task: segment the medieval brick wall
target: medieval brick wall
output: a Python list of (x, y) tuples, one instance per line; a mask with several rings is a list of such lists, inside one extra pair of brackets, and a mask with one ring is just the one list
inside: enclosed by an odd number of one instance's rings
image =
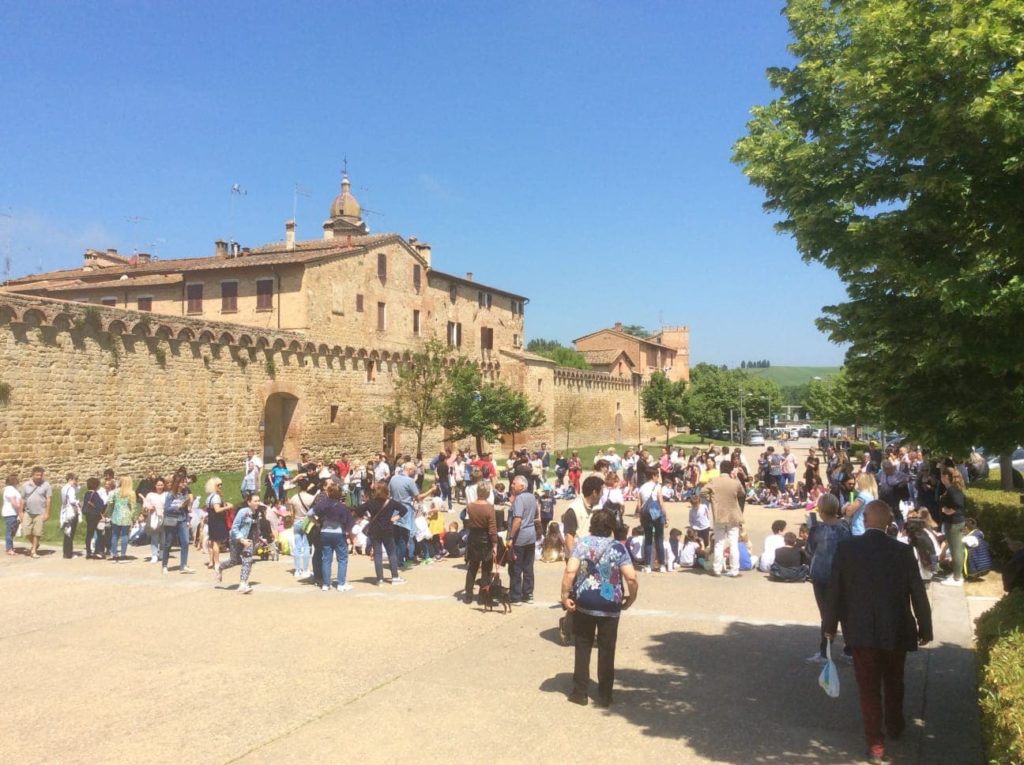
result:
[[(9, 400), (0, 403), (0, 473), (23, 472), (38, 462), (56, 476), (70, 470), (88, 477), (109, 467), (117, 471), (168, 470), (183, 464), (194, 471), (240, 469), (247, 448), (262, 449), (266, 458), (282, 453), (291, 461), (304, 446), (319, 458), (334, 459), (343, 451), (361, 460), (383, 448), (385, 427), (379, 410), (390, 401), (392, 372), (409, 358), (408, 350), (330, 346), (311, 342), (310, 336), (179, 317), (156, 317), (150, 314), (16, 295), (0, 295), (0, 380), (10, 386)], [(546, 412), (547, 421), (540, 429), (516, 436), (516, 444), (564, 446), (565, 431), (559, 408), (573, 406), (577, 412), (570, 436), (571, 446), (636, 439), (636, 388), (605, 374), (560, 369), (547, 362), (506, 356), (488, 366), (488, 373), (523, 391)], [(393, 447), (405, 453), (415, 449), (414, 434), (397, 432)], [(441, 429), (425, 433), (424, 452), (430, 455), (444, 440)], [(645, 441), (658, 429), (643, 425)], [(508, 437), (495, 451), (512, 444)]]

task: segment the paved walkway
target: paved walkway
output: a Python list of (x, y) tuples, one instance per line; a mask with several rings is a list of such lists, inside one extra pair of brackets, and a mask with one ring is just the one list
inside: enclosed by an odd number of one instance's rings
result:
[[(642, 576), (639, 604), (623, 616), (619, 639), (615, 701), (610, 711), (567, 704), (573, 652), (557, 643), (559, 566), (538, 564), (537, 603), (504, 616), (457, 603), (465, 572), (452, 562), (418, 567), (404, 587), (375, 588), (369, 559), (355, 558), (350, 567), (351, 594), (325, 593), (293, 582), (286, 562), (255, 564), (253, 595), (237, 595), (237, 568), (218, 589), (200, 559), (196, 575), (161, 574), (157, 565), (61, 559), (55, 552), (40, 560), (0, 559), (0, 599), (7, 617), (0, 622), (0, 649), (7, 657), (3, 748), (6, 762), (306, 762), (327, 758), (374, 762), (416, 762), (466, 758), (467, 746), (491, 762), (573, 763), (591, 759), (669, 763), (858, 763), (864, 750), (852, 667), (841, 665), (842, 695), (832, 701), (816, 686), (817, 670), (802, 660), (817, 647), (817, 614), (809, 586), (773, 584), (757, 573), (729, 581), (691, 572)], [(966, 765), (980, 762), (968, 609), (962, 591), (938, 587), (933, 589), (937, 643), (907, 659), (907, 711), (913, 727), (891, 750), (897, 762)], [(751, 535), (759, 540), (778, 512), (750, 508)]]

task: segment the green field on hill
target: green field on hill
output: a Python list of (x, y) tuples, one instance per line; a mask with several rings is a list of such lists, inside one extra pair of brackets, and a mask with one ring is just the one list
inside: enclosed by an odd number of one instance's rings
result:
[(753, 368), (745, 370), (753, 375), (764, 377), (776, 383), (781, 388), (797, 386), (806, 384), (815, 377), (827, 378), (836, 375), (841, 367), (780, 366), (773, 366), (765, 368)]

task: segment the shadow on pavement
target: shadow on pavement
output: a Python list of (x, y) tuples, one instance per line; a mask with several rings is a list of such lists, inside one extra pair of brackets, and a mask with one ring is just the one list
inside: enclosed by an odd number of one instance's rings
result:
[[(711, 761), (733, 763), (819, 763), (823, 765), (839, 765), (859, 761), (863, 756), (863, 739), (853, 668), (840, 668), (843, 687), (840, 699), (830, 700), (817, 685), (818, 668), (804, 663), (803, 658), (815, 649), (819, 633), (815, 628), (733, 623), (721, 634), (675, 632), (653, 635), (646, 650), (650, 659), (660, 666), (653, 670), (617, 668), (613, 704), (606, 714), (621, 716), (648, 736), (684, 741), (695, 753)], [(566, 672), (544, 681), (540, 690), (565, 694), (571, 689), (571, 673)], [(596, 654), (592, 659), (591, 698), (596, 694)], [(540, 633), (544, 639), (558, 638), (556, 629)], [(571, 651), (565, 658), (571, 667)]]

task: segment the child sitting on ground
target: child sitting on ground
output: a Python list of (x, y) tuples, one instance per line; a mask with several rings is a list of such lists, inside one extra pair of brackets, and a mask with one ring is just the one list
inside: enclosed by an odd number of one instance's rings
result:
[(739, 571), (750, 571), (758, 564), (758, 557), (751, 554), (749, 534), (742, 532), (739, 537), (739, 541), (738, 545), (740, 561)]
[(565, 560), (565, 543), (558, 522), (552, 521), (548, 523), (547, 530), (543, 540), (541, 555), (541, 562), (559, 562)]
[(435, 559), (438, 560), (444, 557), (444, 552), (441, 543), (441, 539), (444, 529), (445, 516), (447, 509), (446, 501), (439, 497), (433, 497), (430, 501), (429, 510), (427, 514), (427, 520), (432, 552)]
[(632, 529), (628, 542), (628, 549), (635, 566), (640, 566), (643, 559), (644, 535), (644, 531), (642, 526), (637, 526)]
[(505, 484), (500, 482), (495, 484), (493, 488), (494, 498), (494, 502), (495, 506), (500, 506), (506, 504), (508, 501), (508, 496)]
[(464, 556), (465, 551), (465, 545), (463, 544), (458, 523), (452, 522), (449, 526), (447, 531), (444, 535), (444, 546), (446, 557), (456, 558)]
[(695, 567), (699, 565), (699, 561), (704, 555), (704, 547), (701, 539), (693, 528), (688, 528), (680, 549), (678, 557), (678, 566), (683, 569)]
[(367, 550), (367, 538), (365, 533), (365, 529), (369, 522), (367, 518), (360, 518), (354, 524), (352, 528), (352, 553), (360, 555), (366, 554)]

